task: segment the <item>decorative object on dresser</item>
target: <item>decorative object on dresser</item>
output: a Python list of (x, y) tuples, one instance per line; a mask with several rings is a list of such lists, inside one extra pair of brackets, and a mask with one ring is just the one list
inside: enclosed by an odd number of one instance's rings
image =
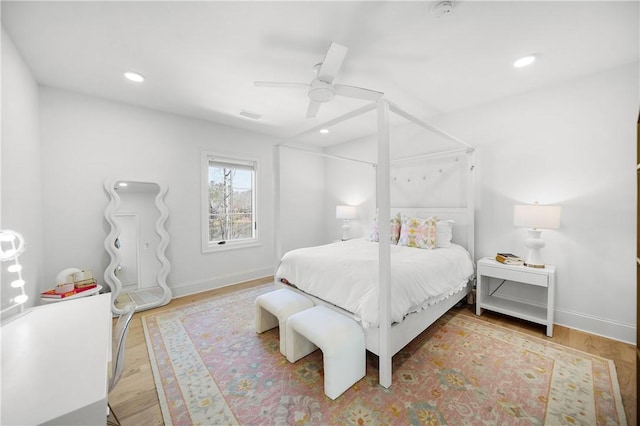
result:
[(56, 279), (56, 286), (52, 289), (45, 291), (40, 294), (41, 302), (48, 302), (81, 297), (98, 294), (102, 289), (95, 279), (91, 270), (84, 270), (77, 268), (66, 268), (57, 274)]
[(58, 289), (59, 286), (56, 287), (56, 289), (52, 289), (41, 293), (41, 297), (46, 298), (63, 299), (72, 296), (81, 294), (89, 290), (98, 288), (97, 283), (91, 286), (87, 286), (79, 288), (75, 288), (72, 286), (70, 290), (61, 292)]
[(347, 205), (337, 205), (336, 208), (336, 219), (343, 219), (342, 230), (342, 241), (350, 240), (350, 225), (349, 221), (356, 218), (356, 207)]
[(527, 227), (529, 235), (524, 244), (530, 249), (524, 265), (534, 268), (544, 268), (545, 266), (541, 257), (541, 250), (546, 244), (540, 237), (542, 229), (555, 229), (559, 228), (560, 222), (561, 210), (561, 206), (539, 205), (537, 202), (532, 205), (516, 205), (514, 208), (514, 226), (521, 227)]

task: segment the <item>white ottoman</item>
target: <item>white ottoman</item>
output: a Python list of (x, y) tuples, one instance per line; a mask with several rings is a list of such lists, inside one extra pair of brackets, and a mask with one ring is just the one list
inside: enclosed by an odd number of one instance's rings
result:
[(286, 323), (286, 349), (287, 359), (292, 363), (314, 351), (319, 347), (323, 352), (324, 374), (324, 391), (329, 398), (335, 399), (364, 376), (366, 372), (366, 356), (364, 332), (361, 326), (355, 321), (324, 306), (316, 306), (290, 316)]
[(255, 328), (257, 333), (261, 333), (275, 327), (279, 326), (280, 352), (286, 357), (285, 328), (286, 320), (291, 315), (314, 306), (313, 302), (308, 298), (296, 292), (286, 289), (280, 289), (258, 296), (255, 301)]

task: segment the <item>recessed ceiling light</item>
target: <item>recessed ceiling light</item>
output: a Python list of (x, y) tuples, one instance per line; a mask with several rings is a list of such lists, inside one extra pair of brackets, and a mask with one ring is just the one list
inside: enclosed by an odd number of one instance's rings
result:
[(135, 82), (143, 82), (145, 79), (143, 75), (139, 73), (135, 72), (125, 72), (124, 75), (128, 80)]
[(536, 60), (536, 56), (534, 55), (529, 55), (524, 57), (523, 57), (515, 61), (513, 64), (514, 67), (519, 68), (527, 66), (531, 64)]
[(321, 128), (320, 133), (324, 134), (328, 134), (329, 132), (329, 130), (327, 129), (322, 129)]
[(121, 187), (127, 187), (128, 185), (128, 183), (124, 182), (120, 182), (118, 185)]

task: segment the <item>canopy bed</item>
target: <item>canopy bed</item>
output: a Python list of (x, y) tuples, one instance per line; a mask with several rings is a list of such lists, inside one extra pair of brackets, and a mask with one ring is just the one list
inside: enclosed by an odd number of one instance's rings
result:
[[(274, 167), (276, 202), (276, 283), (304, 294), (316, 303), (344, 313), (359, 321), (365, 331), (366, 349), (379, 356), (379, 384), (388, 388), (392, 381), (392, 356), (401, 349), (469, 293), (474, 273), (473, 259), (474, 253), (474, 148), (455, 137), (410, 115), (383, 98), (375, 102), (292, 137), (274, 148)], [(376, 238), (365, 238), (333, 243), (318, 247), (292, 250), (282, 256), (281, 232), (280, 149), (306, 150), (296, 143), (304, 140), (305, 136), (315, 134), (321, 129), (345, 123), (371, 112), (375, 114), (375, 136), (377, 147), (377, 159), (372, 161), (308, 150), (310, 154), (341, 160), (370, 164), (374, 167), (376, 176), (375, 203), (378, 224), (392, 224), (392, 219), (422, 221), (435, 220), (454, 225), (449, 232), (450, 245), (415, 248), (415, 244), (395, 244), (392, 233), (399, 230), (390, 226), (378, 226)], [(397, 177), (392, 176), (392, 165), (406, 162), (425, 161), (447, 157), (465, 160), (457, 170), (462, 171), (463, 202), (450, 206), (399, 208), (390, 204), (392, 183)], [(395, 131), (398, 120), (405, 124), (436, 135), (445, 143), (436, 143), (435, 150), (392, 159), (390, 147), (393, 136), (402, 134)]]

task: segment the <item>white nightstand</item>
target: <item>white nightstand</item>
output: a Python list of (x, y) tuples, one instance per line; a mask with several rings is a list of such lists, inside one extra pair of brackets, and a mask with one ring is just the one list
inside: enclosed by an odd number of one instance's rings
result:
[[(547, 329), (547, 336), (552, 337), (553, 329), (555, 286), (555, 266), (547, 264), (545, 268), (531, 268), (524, 266), (505, 265), (491, 258), (483, 258), (477, 262), (476, 314), (481, 315), (482, 309), (486, 309), (541, 324), (546, 325)], [(489, 292), (489, 284), (487, 278), (495, 278), (523, 284), (543, 287), (547, 289), (547, 308), (535, 305), (493, 296)]]

